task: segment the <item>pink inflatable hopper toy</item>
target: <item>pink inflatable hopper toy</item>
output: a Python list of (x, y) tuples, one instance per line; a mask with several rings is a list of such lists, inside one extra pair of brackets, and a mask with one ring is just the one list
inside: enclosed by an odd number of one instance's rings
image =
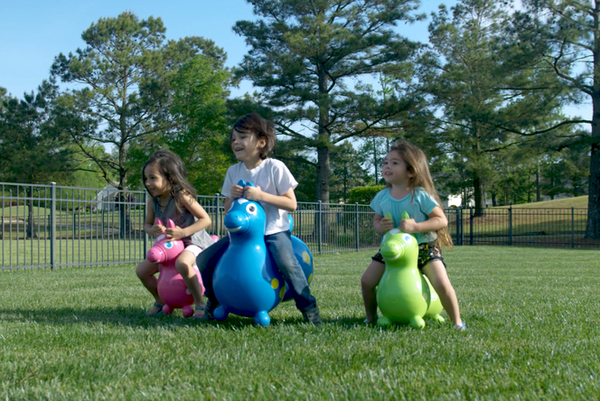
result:
[[(158, 291), (160, 297), (165, 304), (162, 310), (164, 314), (170, 314), (177, 308), (182, 309), (183, 316), (188, 317), (192, 316), (194, 312), (193, 308), (194, 302), (193, 296), (185, 284), (182, 277), (176, 270), (175, 263), (177, 258), (185, 248), (183, 241), (179, 240), (170, 240), (163, 234), (158, 236), (153, 246), (148, 251), (146, 256), (148, 261), (157, 263), (159, 264)], [(199, 282), (202, 293), (204, 293), (204, 287), (198, 270), (196, 276)], [(166, 227), (171, 228), (175, 227), (174, 221), (168, 219)], [(158, 218), (156, 224), (162, 224)]]

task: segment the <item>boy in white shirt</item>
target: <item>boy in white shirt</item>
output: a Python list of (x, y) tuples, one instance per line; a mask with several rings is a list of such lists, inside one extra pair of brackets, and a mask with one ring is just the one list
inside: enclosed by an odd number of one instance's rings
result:
[[(236, 157), (240, 162), (229, 167), (223, 185), (221, 193), (225, 196), (225, 212), (229, 209), (234, 200), (241, 197), (258, 202), (263, 206), (266, 216), (265, 243), (287, 283), (291, 287), (296, 306), (302, 313), (305, 320), (317, 326), (322, 323), (315, 297), (311, 294), (307, 280), (293, 251), (288, 214), (296, 209), (297, 205), (294, 189), (298, 184), (286, 165), (279, 160), (268, 158), (275, 145), (276, 137), (274, 123), (261, 117), (256, 113), (250, 113), (237, 120), (230, 135), (230, 144)], [(208, 303), (205, 319), (211, 319), (213, 311), (219, 305), (212, 292), (212, 276), (217, 263), (229, 245), (229, 237), (224, 237), (201, 253), (197, 259), (197, 264), (202, 272)], [(236, 184), (241, 180), (253, 183), (254, 187), (249, 186), (243, 187)]]

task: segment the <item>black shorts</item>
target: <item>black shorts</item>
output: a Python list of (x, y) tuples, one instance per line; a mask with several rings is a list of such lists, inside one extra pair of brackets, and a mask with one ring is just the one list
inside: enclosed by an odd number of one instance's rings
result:
[[(442, 255), (441, 250), (436, 240), (426, 243), (419, 244), (418, 265), (419, 270), (422, 270), (425, 265), (434, 260), (440, 260), (444, 264)], [(385, 264), (385, 262), (379, 250), (377, 254), (372, 257), (372, 260)]]

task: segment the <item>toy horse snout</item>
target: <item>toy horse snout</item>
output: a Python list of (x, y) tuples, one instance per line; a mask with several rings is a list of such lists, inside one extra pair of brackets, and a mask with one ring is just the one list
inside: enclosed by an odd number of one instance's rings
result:
[(225, 215), (224, 224), (230, 232), (246, 231), (250, 224), (248, 217), (244, 214), (236, 211), (232, 211)]
[(403, 256), (405, 252), (405, 245), (401, 241), (391, 240), (384, 243), (381, 248), (381, 254), (385, 260), (395, 260)]
[(149, 262), (156, 263), (162, 263), (166, 261), (166, 252), (158, 246), (155, 246), (148, 250), (146, 257)]

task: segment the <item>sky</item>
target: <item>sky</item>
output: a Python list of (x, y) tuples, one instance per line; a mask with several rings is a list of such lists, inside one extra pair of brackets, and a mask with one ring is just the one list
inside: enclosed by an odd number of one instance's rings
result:
[[(50, 67), (55, 57), (61, 53), (66, 54), (86, 46), (80, 35), (100, 18), (115, 17), (125, 11), (133, 11), (141, 20), (152, 16), (161, 18), (166, 29), (166, 38), (175, 40), (188, 36), (200, 36), (212, 40), (227, 53), (227, 67), (239, 64), (248, 50), (243, 37), (236, 35), (232, 28), (237, 20), (254, 20), (253, 7), (244, 0), (106, 0), (99, 1), (83, 0), (24, 0), (20, 1), (0, 0), (0, 85), (15, 97), (22, 97), (23, 93), (35, 90), (40, 83), (49, 76)], [(427, 21), (413, 25), (402, 25), (397, 27), (413, 40), (427, 41)], [(449, 6), (454, 5), (456, 0), (435, 1), (425, 0), (420, 11), (430, 13), (442, 2)], [(250, 83), (245, 83), (237, 91), (237, 95), (252, 90)], [(236, 95), (236, 90), (231, 93)]]
[[(35, 91), (44, 79), (48, 78), (53, 59), (61, 53), (66, 54), (86, 46), (80, 35), (100, 18), (115, 17), (125, 11), (133, 11), (141, 20), (152, 16), (161, 18), (166, 29), (166, 38), (175, 40), (188, 36), (200, 36), (212, 40), (227, 53), (227, 66), (231, 67), (241, 62), (248, 50), (243, 37), (237, 35), (231, 30), (236, 21), (255, 19), (251, 5), (244, 0), (105, 0), (98, 1), (86, 0), (24, 0), (18, 1), (0, 0), (0, 86), (6, 88), (10, 95), (21, 98), (25, 92)], [(425, 21), (409, 25), (401, 24), (397, 29), (409, 39), (426, 42), (428, 35), (427, 28), (430, 18)], [(451, 8), (458, 0), (423, 0), (419, 11), (429, 14), (437, 9), (438, 4), (442, 3)], [(591, 119), (591, 107), (580, 106), (566, 110), (567, 114), (577, 114)], [(251, 83), (243, 82), (239, 89), (231, 90), (234, 97), (253, 90)]]

